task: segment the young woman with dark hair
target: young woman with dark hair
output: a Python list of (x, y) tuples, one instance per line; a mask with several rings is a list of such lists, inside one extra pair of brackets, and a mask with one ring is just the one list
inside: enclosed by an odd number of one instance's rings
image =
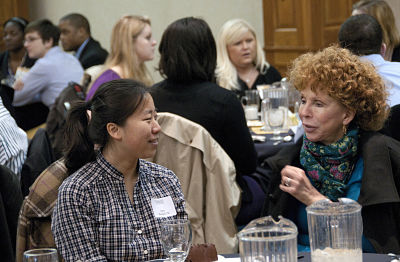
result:
[(163, 34), (159, 48), (160, 55), (159, 70), (165, 80), (154, 85), (150, 91), (154, 99), (156, 108), (161, 112), (170, 112), (186, 118), (203, 126), (222, 147), (234, 162), (237, 174), (237, 180), (244, 192), (242, 202), (242, 208), (237, 220), (237, 224), (244, 224), (253, 218), (258, 216), (261, 209), (258, 200), (262, 201), (264, 194), (256, 182), (248, 176), (256, 171), (256, 152), (246, 122), (242, 106), (234, 93), (219, 86), (215, 83), (216, 53), (216, 44), (210, 28), (204, 20), (192, 17), (185, 17), (170, 24)]
[(33, 65), (35, 60), (28, 57), (26, 51), (24, 47), (24, 32), (25, 28), (28, 24), (28, 21), (23, 18), (19, 17), (12, 17), (6, 21), (3, 25), (3, 38), (5, 45), (6, 51), (0, 54), (0, 71), (2, 83), (10, 87), (12, 87), (15, 80), (15, 75), (18, 67), (25, 67), (29, 68)]
[(1, 83), (0, 94), (4, 105), (15, 119), (14, 107), (13, 109), (12, 104), (14, 96), (14, 90), (12, 87), (16, 79), (16, 73), (18, 68), (31, 68), (37, 59), (30, 59), (24, 47), (24, 30), (28, 23), (28, 21), (21, 17), (12, 17), (3, 24), (3, 36), (2, 36), (5, 46), (5, 51), (0, 54), (0, 79)]
[[(186, 218), (183, 196), (179, 182), (174, 173), (164, 167), (142, 160), (154, 155), (157, 147), (160, 128), (156, 120), (157, 116), (152, 98), (144, 85), (133, 80), (121, 79), (111, 81), (101, 85), (89, 102), (80, 102), (72, 108), (67, 119), (66, 138), (68, 142), (65, 155), (65, 161), (68, 172), (74, 173), (66, 179), (59, 189), (59, 193), (52, 220), (52, 230), (58, 250), (65, 261), (106, 261), (145, 261), (163, 257), (164, 253), (160, 238), (160, 222), (172, 218)], [(166, 214), (156, 212), (161, 201)]]

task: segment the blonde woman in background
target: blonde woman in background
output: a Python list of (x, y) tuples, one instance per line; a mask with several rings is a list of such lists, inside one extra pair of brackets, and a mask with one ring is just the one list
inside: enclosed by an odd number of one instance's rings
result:
[(110, 53), (105, 63), (105, 71), (97, 77), (89, 89), (87, 94), (86, 101), (90, 100), (100, 85), (106, 82), (117, 79), (126, 78), (134, 79), (142, 82), (148, 86), (154, 84), (145, 64), (145, 62), (153, 59), (156, 42), (152, 37), (152, 33), (150, 20), (147, 17), (129, 15), (127, 16), (123, 16), (115, 25), (112, 32), (111, 41), (111, 48)]
[(386, 45), (386, 50), (382, 56), (388, 61), (393, 61), (400, 62), (400, 35), (397, 29), (395, 22), (395, 18), (391, 8), (386, 1), (382, 0), (361, 0), (353, 5), (352, 15), (364, 14), (368, 14), (374, 17), (379, 23), (382, 28), (383, 32), (383, 41)]
[(262, 84), (270, 84), (281, 80), (281, 75), (277, 70), (266, 61), (262, 48), (256, 36), (255, 31), (249, 23), (241, 19), (233, 19), (226, 22), (222, 27), (219, 33), (217, 43), (217, 64), (216, 75), (218, 84), (227, 89), (234, 91), (239, 97), (244, 96), (245, 90), (256, 89), (256, 86)]

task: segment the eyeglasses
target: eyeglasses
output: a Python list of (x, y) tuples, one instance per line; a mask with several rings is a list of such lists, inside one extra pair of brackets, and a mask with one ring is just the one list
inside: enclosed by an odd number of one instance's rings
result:
[(33, 37), (31, 38), (26, 38), (24, 41), (24, 43), (30, 43), (35, 41), (41, 38), (39, 37)]

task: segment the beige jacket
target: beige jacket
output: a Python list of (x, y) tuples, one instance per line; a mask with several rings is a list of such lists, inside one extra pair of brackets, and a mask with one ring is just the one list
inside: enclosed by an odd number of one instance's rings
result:
[(240, 207), (241, 191), (236, 182), (236, 174), (233, 162), (218, 143), (213, 139), (206, 129), (195, 123), (177, 115), (169, 113), (158, 113), (158, 121), (162, 129), (160, 133), (158, 149), (156, 155), (149, 160), (171, 169), (179, 178), (186, 201), (186, 211), (191, 222), (193, 231), (193, 244), (210, 243), (215, 244), (218, 253), (238, 253), (238, 242), (236, 236), (237, 230), (235, 219)]

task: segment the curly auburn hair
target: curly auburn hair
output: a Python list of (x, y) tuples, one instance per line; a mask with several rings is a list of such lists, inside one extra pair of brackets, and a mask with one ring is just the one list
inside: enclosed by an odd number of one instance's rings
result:
[(347, 49), (344, 49), (337, 46), (331, 46), (315, 53), (307, 53), (295, 59), (289, 69), (289, 78), (291, 82), (297, 90), (301, 91), (310, 86), (313, 92), (325, 92), (331, 97), (335, 99), (348, 109), (355, 111), (355, 116), (353, 120), (362, 130), (369, 131), (376, 131), (381, 129), (389, 113), (389, 107), (386, 102), (388, 94), (384, 82), (370, 63), (360, 61), (359, 57), (350, 53)]

